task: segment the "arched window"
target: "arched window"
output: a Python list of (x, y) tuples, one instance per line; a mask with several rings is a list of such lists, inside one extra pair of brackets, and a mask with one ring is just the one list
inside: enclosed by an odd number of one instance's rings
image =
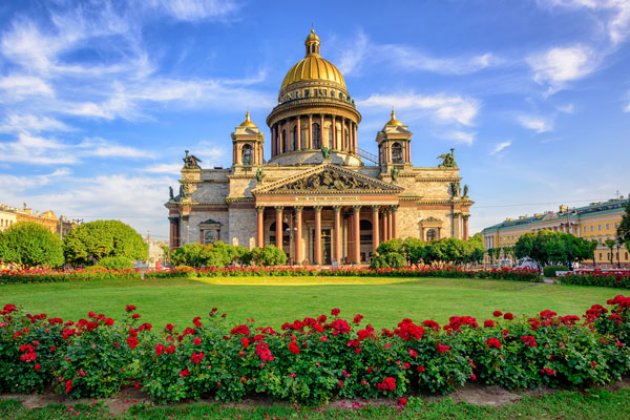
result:
[(313, 148), (314, 149), (320, 149), (321, 147), (321, 132), (320, 125), (317, 123), (313, 123), (312, 128)]
[(208, 230), (204, 231), (204, 244), (209, 245), (207, 244), (212, 244), (218, 240), (219, 238), (219, 232), (220, 231), (212, 229), (214, 230)]
[(403, 155), (402, 151), (402, 147), (400, 143), (394, 143), (392, 146), (392, 159), (393, 163), (404, 163)]
[(288, 151), (288, 142), (286, 130), (283, 129), (282, 132), (282, 152), (285, 153)]
[(251, 166), (253, 162), (253, 150), (251, 145), (247, 144), (243, 146), (242, 151), (242, 164), (245, 166)]
[(437, 233), (436, 229), (428, 229), (426, 233), (426, 238), (427, 242), (431, 242), (437, 240)]
[(298, 150), (298, 139), (297, 126), (295, 126), (292, 131), (292, 137), (293, 149), (294, 151)]

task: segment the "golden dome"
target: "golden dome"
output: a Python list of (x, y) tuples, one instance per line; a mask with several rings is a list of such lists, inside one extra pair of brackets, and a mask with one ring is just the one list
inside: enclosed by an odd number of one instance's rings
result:
[(396, 118), (395, 112), (392, 108), (391, 115), (391, 117), (389, 121), (384, 125), (387, 126), (394, 126), (398, 127), (399, 126), (404, 127), (404, 124)]
[(282, 83), (281, 90), (282, 91), (293, 83), (313, 81), (321, 81), (332, 82), (341, 85), (342, 89), (346, 90), (345, 82), (341, 73), (335, 65), (320, 56), (320, 39), (312, 28), (305, 41), (306, 51), (306, 57), (294, 65), (287, 73)]
[(257, 125), (251, 121), (249, 112), (246, 112), (246, 116), (244, 121), (238, 126), (241, 127), (248, 127), (257, 128)]

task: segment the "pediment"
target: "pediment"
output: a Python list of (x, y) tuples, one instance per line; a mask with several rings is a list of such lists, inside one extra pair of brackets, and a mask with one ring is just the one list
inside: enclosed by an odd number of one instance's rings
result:
[(268, 185), (262, 186), (252, 190), (253, 195), (270, 193), (277, 194), (325, 194), (330, 193), (334, 194), (347, 193), (355, 194), (358, 193), (372, 193), (376, 192), (397, 194), (404, 190), (403, 188), (383, 182), (379, 180), (336, 165), (324, 164), (306, 171), (300, 174), (285, 178)]

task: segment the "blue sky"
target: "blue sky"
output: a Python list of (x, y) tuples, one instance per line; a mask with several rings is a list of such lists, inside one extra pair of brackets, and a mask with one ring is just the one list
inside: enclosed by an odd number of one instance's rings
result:
[(248, 110), (269, 139), (264, 121), (276, 101), (280, 84), (289, 67), (303, 57), (303, 42), (312, 24), (322, 40), (321, 54), (339, 67), (363, 117), (359, 132), (359, 146), (374, 153), (376, 133), (388, 119), (391, 106), (413, 132), (412, 159), (416, 166), (436, 166), (436, 156), (454, 146), (463, 178), (476, 205), (472, 208), (472, 232), (510, 217), (555, 208), (560, 204), (577, 205), (630, 193), (630, 178), (626, 169), (630, 159), (630, 0), (391, 1), (259, 1), (232, 0), (24, 1), (0, 3), (0, 202), (21, 207), (23, 202), (38, 210), (52, 209), (69, 217), (86, 219), (118, 218), (159, 239), (166, 239), (168, 185), (175, 186), (185, 148), (203, 159), (203, 167), (231, 165), (231, 132)]

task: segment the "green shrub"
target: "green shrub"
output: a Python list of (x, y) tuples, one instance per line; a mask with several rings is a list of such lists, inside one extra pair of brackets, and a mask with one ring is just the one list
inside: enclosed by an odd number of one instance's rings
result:
[(21, 268), (42, 267), (60, 267), (64, 262), (62, 242), (58, 237), (43, 226), (32, 222), (20, 222), (11, 226), (5, 231), (1, 233), (0, 246), (1, 258), (5, 263), (14, 264)]
[(286, 264), (288, 258), (286, 254), (283, 250), (278, 248), (274, 245), (269, 244), (263, 248), (256, 248), (251, 251), (251, 258), (252, 262), (256, 265), (263, 266), (275, 266), (282, 265)]
[(568, 267), (561, 265), (551, 265), (544, 267), (543, 272), (545, 277), (556, 277), (556, 272), (559, 271), (569, 271)]
[(134, 261), (126, 257), (120, 256), (116, 257), (106, 257), (102, 259), (98, 262), (97, 266), (109, 270), (113, 270), (134, 269)]

